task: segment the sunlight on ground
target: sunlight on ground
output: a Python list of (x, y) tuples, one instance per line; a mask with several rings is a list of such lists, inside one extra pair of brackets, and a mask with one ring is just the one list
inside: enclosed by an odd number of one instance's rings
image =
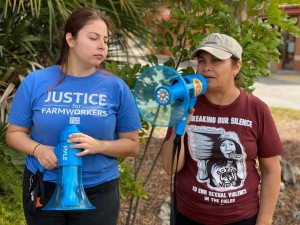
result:
[(288, 74), (276, 74), (272, 73), (270, 76), (275, 78), (277, 79), (291, 81), (296, 82), (300, 82), (300, 75)]

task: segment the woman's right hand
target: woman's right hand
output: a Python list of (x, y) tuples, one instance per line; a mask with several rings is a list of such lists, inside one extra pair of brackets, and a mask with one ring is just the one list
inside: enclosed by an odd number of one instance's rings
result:
[(34, 155), (42, 166), (46, 169), (49, 170), (56, 168), (57, 168), (58, 164), (58, 160), (54, 152), (54, 146), (40, 145), (36, 148)]
[(11, 124), (9, 124), (7, 129), (6, 132), (6, 143), (11, 147), (24, 154), (29, 155), (34, 155), (42, 166), (46, 169), (49, 170), (56, 168), (58, 165), (58, 160), (54, 152), (54, 147), (40, 144), (30, 138), (29, 134), (32, 128), (28, 127), (23, 127)]
[(195, 111), (195, 110), (193, 107), (189, 109), (188, 120), (187, 124), (188, 124), (192, 121), (192, 117)]

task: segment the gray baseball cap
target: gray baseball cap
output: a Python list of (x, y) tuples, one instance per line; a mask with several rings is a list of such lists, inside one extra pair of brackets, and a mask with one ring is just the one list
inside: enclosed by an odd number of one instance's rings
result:
[(192, 51), (191, 57), (192, 59), (198, 56), (199, 51), (203, 50), (204, 51), (208, 52), (218, 58), (222, 60), (225, 60), (231, 57), (232, 55), (236, 57), (241, 60), (242, 60), (242, 52), (243, 50), (240, 44), (233, 38), (227, 35), (223, 34), (216, 33), (212, 33), (204, 39), (202, 41), (197, 49), (193, 52)]

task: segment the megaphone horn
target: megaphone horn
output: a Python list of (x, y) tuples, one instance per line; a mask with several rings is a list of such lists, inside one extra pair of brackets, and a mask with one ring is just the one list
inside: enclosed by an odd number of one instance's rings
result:
[(46, 206), (41, 209), (46, 210), (85, 210), (96, 209), (90, 202), (85, 193), (82, 182), (82, 158), (75, 155), (82, 150), (80, 149), (71, 149), (70, 145), (67, 141), (70, 134), (75, 133), (80, 133), (76, 126), (68, 126), (61, 132), (60, 137), (60, 143), (55, 148), (55, 153), (58, 159), (58, 171), (57, 182), (54, 193)]

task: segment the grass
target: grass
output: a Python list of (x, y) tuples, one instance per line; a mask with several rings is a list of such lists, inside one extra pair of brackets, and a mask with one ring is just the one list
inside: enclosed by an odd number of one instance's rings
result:
[(274, 107), (270, 107), (272, 115), (275, 121), (278, 122), (283, 121), (287, 121), (287, 122), (300, 120), (300, 110), (297, 110), (285, 108)]
[(25, 225), (25, 219), (24, 219), (21, 201), (22, 197), (22, 171), (12, 163), (11, 157), (5, 153), (9, 151), (8, 147), (0, 143), (0, 172), (1, 170), (0, 177), (0, 225)]
[(294, 74), (276, 74), (272, 73), (270, 76), (278, 79), (283, 80), (295, 82), (300, 82), (300, 75)]

